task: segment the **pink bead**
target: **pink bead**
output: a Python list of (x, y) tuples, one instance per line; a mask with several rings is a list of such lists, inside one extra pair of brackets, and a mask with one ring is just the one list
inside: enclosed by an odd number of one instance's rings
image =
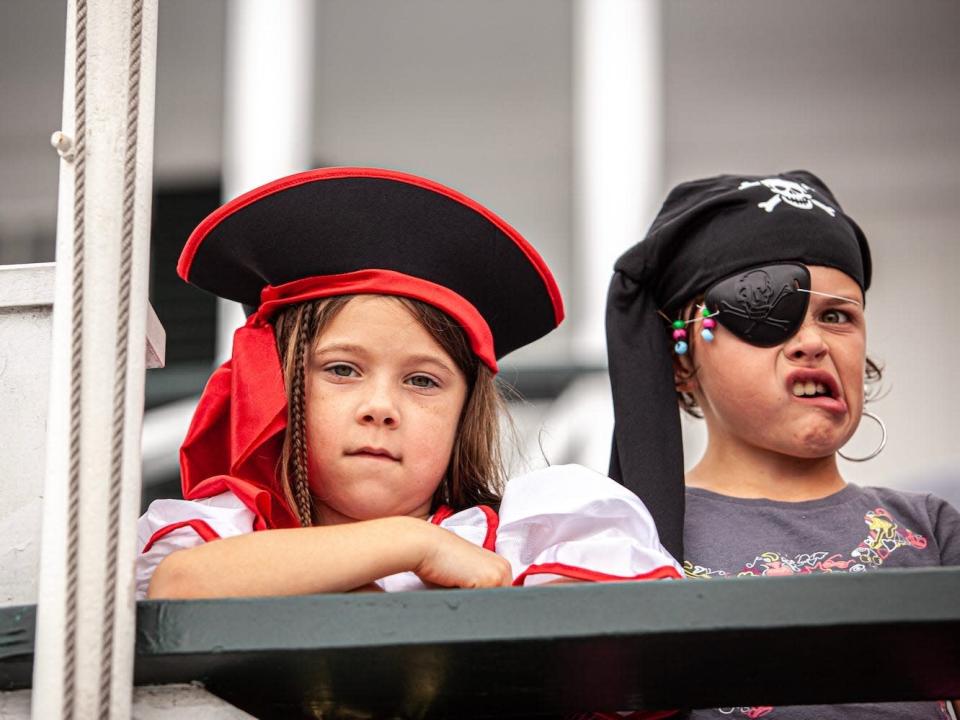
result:
[(702, 321), (702, 326), (708, 329), (712, 329), (716, 327), (716, 321), (711, 318), (707, 318)]
[(673, 340), (684, 340), (687, 336), (687, 331), (684, 329), (677, 329), (673, 331)]

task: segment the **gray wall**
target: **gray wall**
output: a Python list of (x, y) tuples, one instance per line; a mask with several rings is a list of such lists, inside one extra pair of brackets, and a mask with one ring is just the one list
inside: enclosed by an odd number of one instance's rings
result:
[[(960, 269), (960, 75), (960, 4), (948, 2), (899, 2), (892, 0), (853, 2), (770, 2), (673, 0), (665, 4), (667, 160), (667, 183), (720, 172), (762, 173), (801, 167), (813, 170), (831, 186), (846, 210), (861, 224), (871, 243), (875, 274), (867, 305), (870, 353), (885, 364), (886, 397), (874, 405), (889, 427), (890, 439), (883, 456), (862, 466), (847, 466), (848, 476), (863, 482), (922, 486), (935, 482), (959, 499), (960, 444), (955, 441), (960, 388), (954, 381), (960, 342), (950, 317), (956, 301), (955, 275)], [(868, 449), (877, 435), (865, 424), (853, 450)]]
[(49, 142), (50, 134), (60, 126), (62, 100), (66, 5), (52, 0), (7, 0), (0, 4), (0, 264), (51, 261), (53, 256), (59, 159)]
[[(665, 91), (665, 187), (682, 179), (720, 172), (762, 173), (804, 166), (822, 176), (870, 236), (875, 260), (874, 286), (868, 301), (871, 352), (886, 363), (889, 394), (876, 405), (891, 430), (889, 448), (879, 460), (849, 471), (857, 480), (905, 485), (955, 479), (960, 451), (952, 436), (960, 390), (952, 380), (959, 344), (952, 324), (952, 277), (960, 266), (954, 228), (960, 225), (960, 48), (960, 4), (938, 0), (874, 0), (775, 2), (672, 0), (663, 4)], [(572, 9), (569, 1), (327, 0), (318, 4), (314, 156), (325, 164), (379, 164), (433, 177), (488, 203), (533, 241), (556, 271), (562, 290), (571, 293), (572, 221)], [(64, 27), (63, 2), (5, 0), (0, 13), (0, 263), (52, 259), (57, 163), (47, 139), (59, 123)], [(216, 177), (220, 169), (224, 0), (163, 0), (160, 9), (156, 166), (157, 182)], [(570, 337), (564, 330), (518, 356), (519, 363), (564, 363)]]

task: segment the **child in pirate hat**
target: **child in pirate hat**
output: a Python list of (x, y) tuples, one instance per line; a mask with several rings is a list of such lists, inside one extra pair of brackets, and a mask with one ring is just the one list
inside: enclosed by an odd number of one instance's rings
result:
[[(500, 217), (456, 191), (416, 176), (370, 168), (326, 168), (279, 179), (229, 202), (204, 220), (190, 236), (177, 268), (182, 279), (256, 309), (234, 336), (232, 358), (213, 374), (201, 398), (181, 452), (182, 500), (156, 500), (139, 522), (138, 597), (202, 597), (298, 594), (372, 589), (393, 590), (535, 584), (552, 581), (680, 577), (679, 566), (661, 547), (651, 518), (637, 497), (609, 479), (576, 466), (549, 468), (511, 480), (504, 490), (499, 454), (500, 399), (494, 381), (499, 357), (550, 332), (563, 318), (561, 298), (552, 275), (536, 251)], [(600, 508), (584, 523), (583, 510)]]
[[(865, 411), (866, 385), (880, 378), (879, 368), (866, 356), (865, 294), (871, 282), (871, 256), (865, 235), (819, 178), (803, 170), (770, 177), (719, 176), (683, 183), (672, 190), (644, 239), (618, 259), (608, 298), (607, 335), (616, 424), (610, 474), (639, 495), (650, 508), (666, 548), (683, 561), (688, 578), (871, 571), (879, 568), (960, 565), (960, 512), (932, 495), (853, 485), (844, 480), (837, 457), (866, 461), (884, 447), (885, 431), (877, 416)], [(812, 708), (742, 708), (732, 710), (739, 717), (808, 718), (946, 717), (942, 702)], [(703, 458), (684, 475), (679, 408), (705, 420), (708, 440)], [(866, 418), (883, 430), (875, 451), (863, 457), (849, 457), (840, 450)], [(730, 718), (732, 709), (694, 711), (693, 718)]]

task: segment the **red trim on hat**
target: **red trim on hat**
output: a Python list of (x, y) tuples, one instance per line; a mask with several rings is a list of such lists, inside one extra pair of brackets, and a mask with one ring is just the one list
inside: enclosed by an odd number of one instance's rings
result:
[(555, 280), (539, 253), (511, 226), (491, 211), (464, 195), (450, 188), (424, 178), (400, 172), (376, 168), (337, 167), (312, 170), (284, 177), (249, 191), (225, 204), (205, 218), (191, 234), (181, 255), (177, 267), (177, 272), (182, 279), (188, 280), (189, 271), (197, 251), (205, 238), (224, 218), (265, 197), (292, 187), (316, 181), (349, 178), (366, 178), (390, 180), (415, 186), (437, 193), (459, 203), (483, 216), (514, 242), (534, 267), (544, 283), (553, 307), (556, 325), (563, 321), (564, 311), (561, 296)]
[(142, 554), (147, 553), (154, 545), (159, 540), (168, 534), (176, 530), (184, 527), (188, 527), (195, 531), (205, 543), (213, 540), (220, 539), (221, 536), (209, 526), (207, 522), (201, 519), (191, 519), (170, 524), (159, 529), (154, 533), (143, 547)]
[(262, 320), (267, 320), (280, 308), (318, 298), (356, 294), (381, 294), (401, 296), (419, 300), (442, 310), (463, 327), (474, 353), (494, 373), (498, 371), (491, 330), (481, 314), (470, 302), (449, 288), (426, 280), (390, 270), (371, 269), (342, 274), (308, 277), (277, 286), (266, 286), (261, 293), (261, 304), (256, 316)]
[(680, 573), (671, 566), (660, 566), (649, 572), (631, 576), (619, 576), (561, 563), (545, 563), (531, 565), (513, 581), (513, 586), (523, 586), (525, 580), (529, 575), (546, 574), (554, 574), (573, 579), (591, 582), (609, 582), (666, 579), (681, 579)]

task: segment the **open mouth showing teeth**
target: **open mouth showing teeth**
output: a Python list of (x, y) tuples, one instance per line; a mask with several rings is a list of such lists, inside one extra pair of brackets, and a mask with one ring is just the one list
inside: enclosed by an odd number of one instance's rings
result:
[(804, 382), (796, 382), (793, 386), (793, 395), (797, 397), (833, 397), (829, 387), (822, 383), (810, 381)]

